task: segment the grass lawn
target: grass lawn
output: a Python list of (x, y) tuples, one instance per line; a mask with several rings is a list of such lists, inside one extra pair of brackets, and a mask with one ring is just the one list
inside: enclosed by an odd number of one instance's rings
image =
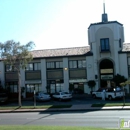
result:
[[(92, 107), (106, 107), (119, 106), (124, 106), (124, 104), (122, 103), (99, 103), (97, 104), (92, 104), (91, 108)], [(130, 103), (125, 103), (125, 106), (130, 106)]]
[[(35, 106), (37, 107), (31, 106), (24, 106), (20, 107), (20, 109), (43, 109), (56, 108), (69, 108), (73, 105), (43, 105), (41, 106)], [(20, 106), (0, 106), (0, 110), (10, 110), (19, 109), (19, 107)]]
[(76, 126), (78, 127), (74, 127), (72, 126), (73, 127), (69, 126), (36, 126), (30, 125), (32, 126), (17, 125), (19, 126), (15, 125), (16, 126), (8, 125), (10, 126), (6, 125), (7, 126), (3, 125), (0, 125), (0, 130), (24, 130), (22, 129), (27, 130), (117, 130), (115, 129), (111, 129), (99, 128), (85, 127), (80, 127)]

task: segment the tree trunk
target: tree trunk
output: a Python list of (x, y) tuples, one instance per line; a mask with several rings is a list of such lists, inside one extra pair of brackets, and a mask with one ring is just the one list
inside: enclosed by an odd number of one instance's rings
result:
[(20, 108), (22, 106), (21, 99), (21, 78), (20, 71), (18, 71), (18, 103)]

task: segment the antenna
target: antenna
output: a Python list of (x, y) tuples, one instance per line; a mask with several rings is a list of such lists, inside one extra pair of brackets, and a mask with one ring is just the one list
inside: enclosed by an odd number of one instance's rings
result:
[(105, 15), (105, 3), (103, 3), (104, 13)]
[(102, 18), (102, 22), (108, 22), (107, 14), (105, 12), (105, 0), (103, 0), (103, 11)]

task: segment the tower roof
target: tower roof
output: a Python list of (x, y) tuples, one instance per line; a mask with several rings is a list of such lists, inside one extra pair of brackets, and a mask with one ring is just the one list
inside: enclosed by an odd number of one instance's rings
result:
[(108, 17), (106, 12), (105, 11), (105, 1), (103, 4), (103, 8), (102, 21), (101, 22), (91, 23), (89, 27), (88, 26), (88, 30), (92, 25), (98, 25), (107, 24), (111, 24), (115, 23), (121, 25), (119, 26), (123, 26), (123, 24), (122, 24), (117, 21), (108, 21)]

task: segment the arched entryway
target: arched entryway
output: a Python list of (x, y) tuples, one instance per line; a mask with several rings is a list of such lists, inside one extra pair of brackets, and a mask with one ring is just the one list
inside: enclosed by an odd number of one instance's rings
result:
[(111, 87), (111, 79), (113, 79), (114, 72), (114, 68), (113, 63), (112, 61), (108, 59), (105, 59), (101, 61), (99, 65), (100, 80), (100, 86), (103, 87)]

